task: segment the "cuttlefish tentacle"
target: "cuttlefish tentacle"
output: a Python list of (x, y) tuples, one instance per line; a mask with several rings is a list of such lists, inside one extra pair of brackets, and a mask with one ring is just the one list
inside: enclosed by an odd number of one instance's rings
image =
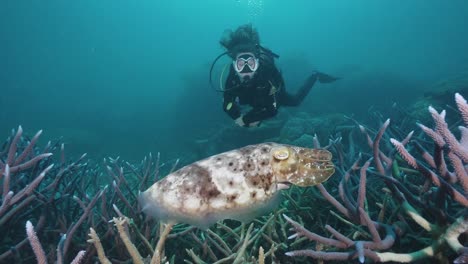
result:
[(209, 157), (186, 166), (166, 176), (140, 195), (140, 201), (143, 211), (164, 221), (182, 222), (205, 228), (217, 221), (229, 218), (243, 221), (247, 221), (272, 209), (277, 200), (279, 191), (284, 188), (285, 184), (292, 184), (304, 187), (315, 185), (327, 180), (334, 172), (331, 153), (322, 149), (311, 149), (273, 143), (263, 143), (256, 145), (251, 145)]

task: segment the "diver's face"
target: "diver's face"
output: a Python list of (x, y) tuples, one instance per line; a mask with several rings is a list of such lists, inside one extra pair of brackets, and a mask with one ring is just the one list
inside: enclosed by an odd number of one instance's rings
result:
[(233, 63), (233, 65), (234, 69), (241, 80), (247, 80), (252, 79), (256, 72), (259, 66), (259, 61), (253, 53), (249, 52), (238, 53)]

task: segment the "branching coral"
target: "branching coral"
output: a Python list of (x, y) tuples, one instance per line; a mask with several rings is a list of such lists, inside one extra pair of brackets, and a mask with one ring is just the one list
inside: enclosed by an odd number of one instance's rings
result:
[[(34, 227), (29, 220), (26, 224), (26, 231), (28, 239), (32, 248), (37, 259), (37, 264), (47, 264), (47, 258), (45, 253), (35, 231)], [(64, 264), (63, 255), (63, 241), (65, 240), (66, 234), (60, 241), (57, 248), (57, 261), (54, 263), (60, 264)], [(81, 263), (83, 259), (86, 252), (83, 250), (78, 252), (77, 256), (70, 262), (73, 264), (77, 264)]]
[[(68, 257), (69, 250), (75, 254), (79, 251), (77, 261), (85, 258), (84, 250), (70, 249), (74, 242), (74, 235), (85, 221), (92, 218), (92, 208), (102, 192), (98, 192), (94, 199), (89, 200), (84, 191), (83, 185), (88, 184), (89, 178), (79, 178), (80, 174), (85, 172), (86, 163), (82, 162), (86, 155), (81, 156), (74, 162), (65, 161), (64, 145), (49, 142), (44, 149), (40, 149), (36, 144), (42, 131), (35, 134), (31, 139), (23, 135), (23, 131), (20, 126), (18, 129), (6, 143), (0, 153), (0, 176), (2, 200), (0, 208), (0, 230), (4, 235), (0, 244), (0, 262), (20, 262), (22, 258), (28, 256), (28, 251), (22, 250), (29, 240), (33, 246), (34, 252), (40, 262), (49, 261), (55, 258), (58, 263), (69, 262)], [(48, 255), (36, 249), (42, 248), (37, 237), (36, 232), (59, 237), (59, 233), (63, 234), (56, 253), (51, 251)], [(35, 231), (29, 221), (27, 225), (28, 238), (24, 238), (24, 225), (28, 220), (37, 221)], [(53, 152), (59, 152), (60, 161), (55, 166), (50, 158)], [(46, 241), (45, 248), (50, 248), (53, 244)]]
[[(360, 178), (356, 185), (351, 185), (353, 173), (359, 169), (360, 158), (344, 175), (339, 185), (339, 194), (342, 204), (337, 200), (322, 186), (318, 187), (323, 196), (352, 224), (354, 229), (359, 231), (358, 237), (367, 237), (371, 239), (359, 239), (351, 238), (328, 225), (324, 227), (332, 234), (331, 239), (309, 231), (302, 225), (286, 216), (285, 217), (292, 226), (294, 233), (290, 238), (305, 237), (319, 244), (327, 245), (330, 250), (312, 249), (290, 251), (286, 254), (291, 257), (306, 256), (318, 259), (333, 260), (347, 260), (357, 258), (362, 264), (367, 257), (377, 262), (411, 262), (428, 258), (434, 258), (448, 246), (454, 252), (465, 257), (468, 249), (459, 240), (460, 236), (468, 232), (467, 202), (468, 142), (468, 106), (462, 95), (456, 94), (456, 102), (465, 125), (459, 127), (462, 136), (460, 140), (456, 139), (445, 120), (445, 111), (439, 113), (430, 106), (429, 110), (436, 125), (434, 130), (420, 124), (420, 128), (434, 141), (434, 152), (432, 156), (420, 145), (419, 140), (412, 142), (421, 154), (417, 158), (405, 148), (413, 135), (413, 131), (401, 142), (393, 138), (388, 139), (395, 148), (386, 153), (380, 143), (384, 137), (390, 121), (384, 122), (373, 141), (364, 127), (360, 126), (361, 131), (366, 134), (368, 144), (372, 149), (372, 156), (359, 170)], [(382, 180), (385, 185), (381, 188), (392, 194), (390, 203), (385, 200), (379, 206), (381, 211), (373, 212), (367, 198), (367, 193), (370, 189), (367, 177), (369, 173)], [(398, 236), (405, 243), (414, 243), (424, 245), (422, 249), (411, 252), (395, 252), (395, 240)], [(418, 227), (428, 232), (429, 240), (425, 241), (409, 234), (405, 229), (410, 230)], [(400, 157), (415, 170), (399, 167)], [(357, 188), (357, 200), (351, 194), (353, 188)], [(425, 176), (426, 181), (421, 183), (421, 178), (413, 179), (419, 175)], [(384, 216), (386, 210), (394, 210), (389, 216)], [(361, 230), (360, 226), (365, 226), (369, 233)], [(375, 165), (375, 170), (369, 167), (371, 163)], [(417, 224), (416, 227), (410, 224), (410, 220)], [(437, 257), (447, 258), (446, 254)], [(383, 240), (379, 234), (385, 234)], [(417, 185), (423, 183), (422, 189)], [(388, 205), (393, 204), (392, 208)]]
[[(315, 188), (291, 188), (283, 193), (286, 199), (276, 210), (247, 224), (226, 220), (204, 231), (185, 225), (166, 225), (141, 213), (137, 200), (139, 192), (146, 189), (164, 173), (172, 171), (176, 166), (160, 162), (159, 155), (148, 155), (140, 164), (131, 164), (119, 158), (106, 158), (100, 165), (86, 160), (84, 155), (75, 160), (67, 160), (64, 145), (57, 142), (47, 144), (44, 149), (37, 146), (41, 130), (31, 138), (24, 135), (20, 126), (0, 149), (0, 181), (1, 185), (0, 232), (4, 235), (0, 244), (0, 262), (19, 262), (36, 258), (39, 263), (55, 262), (60, 263), (71, 262), (92, 263), (98, 260), (102, 263), (219, 263), (285, 263), (289, 261), (308, 262), (308, 257), (319, 259), (340, 261), (349, 260), (384, 262), (388, 261), (407, 262), (433, 260), (451, 260), (460, 255), (457, 263), (462, 263), (468, 256), (466, 247), (468, 192), (467, 168), (468, 138), (468, 106), (462, 95), (456, 95), (456, 103), (461, 116), (458, 133), (444, 120), (449, 113), (428, 109), (435, 123), (434, 129), (420, 124), (421, 133), (411, 132), (404, 136), (405, 129), (388, 120), (381, 123), (378, 132), (359, 124), (359, 129), (350, 130), (345, 143), (339, 134), (325, 147), (335, 153), (338, 174), (328, 182)], [(354, 131), (362, 131), (367, 146), (361, 146), (353, 136)], [(314, 138), (313, 145), (319, 147), (318, 139)], [(293, 235), (288, 235), (288, 227), (293, 229)], [(89, 229), (89, 240), (86, 236)]]

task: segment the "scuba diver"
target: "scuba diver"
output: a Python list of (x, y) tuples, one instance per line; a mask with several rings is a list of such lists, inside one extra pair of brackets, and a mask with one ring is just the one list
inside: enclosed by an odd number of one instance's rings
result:
[[(227, 34), (221, 38), (220, 43), (227, 51), (216, 58), (210, 71), (210, 83), (211, 81), (211, 70), (218, 59), (223, 55), (228, 54), (232, 60), (232, 66), (226, 79), (225, 86), (222, 90), (224, 96), (223, 105), (223, 110), (234, 120), (236, 124), (242, 127), (254, 127), (260, 125), (261, 121), (272, 117), (276, 115), (280, 106), (298, 106), (307, 95), (317, 80), (321, 83), (329, 83), (339, 79), (316, 71), (310, 75), (296, 94), (291, 94), (286, 91), (284, 81), (280, 72), (275, 65), (275, 59), (280, 57), (270, 50), (261, 46), (258, 31), (250, 24), (246, 24), (241, 26), (234, 31), (227, 31)], [(248, 105), (253, 108), (245, 113), (242, 112), (241, 105)]]

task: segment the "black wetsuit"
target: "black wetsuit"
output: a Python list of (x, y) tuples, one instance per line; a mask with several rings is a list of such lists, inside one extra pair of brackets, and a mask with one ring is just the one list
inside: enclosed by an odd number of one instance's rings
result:
[(309, 77), (306, 82), (299, 90), (297, 94), (293, 95), (286, 92), (283, 78), (281, 74), (274, 64), (272, 60), (268, 58), (261, 58), (260, 62), (260, 66), (252, 79), (247, 81), (242, 82), (232, 67), (230, 67), (230, 71), (225, 85), (223, 109), (232, 119), (236, 119), (241, 116), (240, 105), (248, 105), (253, 108), (243, 116), (243, 121), (247, 126), (251, 123), (269, 118), (275, 116), (280, 106), (296, 106), (300, 104), (315, 83), (316, 78)]

